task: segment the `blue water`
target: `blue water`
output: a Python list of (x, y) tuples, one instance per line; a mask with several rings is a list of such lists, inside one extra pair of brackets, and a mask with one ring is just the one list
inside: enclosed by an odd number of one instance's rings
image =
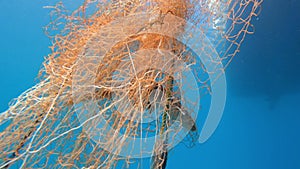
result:
[[(227, 70), (228, 95), (224, 115), (216, 132), (206, 143), (197, 145), (193, 148), (189, 149), (182, 145), (177, 146), (170, 154), (167, 168), (172, 169), (255, 169), (300, 169), (300, 68), (300, 0), (264, 0), (261, 15), (254, 22), (256, 33), (247, 37), (241, 49)], [(0, 113), (8, 108), (8, 102), (36, 83), (35, 78), (45, 57), (49, 52), (50, 42), (41, 29), (49, 22), (48, 10), (42, 8), (47, 2), (36, 0), (0, 0), (0, 47), (1, 51), (0, 58)]]

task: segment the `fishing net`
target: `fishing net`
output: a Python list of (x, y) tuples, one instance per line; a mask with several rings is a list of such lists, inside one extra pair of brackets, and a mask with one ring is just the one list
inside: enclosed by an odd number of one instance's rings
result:
[(46, 57), (39, 75), (40, 81), (11, 102), (8, 110), (0, 114), (0, 168), (143, 168), (142, 158), (148, 158), (152, 164), (151, 168), (165, 168), (168, 154), (171, 149), (180, 142), (185, 142), (192, 146), (199, 138), (199, 128), (196, 122), (200, 99), (204, 95), (210, 95), (212, 86), (224, 72), (224, 70), (238, 51), (247, 34), (252, 34), (254, 30), (251, 20), (258, 15), (262, 0), (208, 0), (192, 1), (172, 0), (168, 1), (160, 0), (115, 0), (109, 1), (87, 0), (74, 11), (68, 11), (61, 2), (53, 6), (45, 6), (50, 9), (51, 22), (45, 28), (46, 34), (51, 40), (53, 44), (50, 48), (52, 52)]

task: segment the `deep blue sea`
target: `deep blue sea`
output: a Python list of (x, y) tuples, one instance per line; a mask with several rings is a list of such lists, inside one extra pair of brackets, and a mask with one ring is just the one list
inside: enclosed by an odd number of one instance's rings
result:
[[(167, 168), (172, 169), (300, 169), (300, 0), (265, 0), (262, 6), (262, 11), (258, 18), (253, 21), (255, 28), (255, 34), (247, 36), (240, 50), (226, 71), (227, 83), (227, 100), (223, 117), (216, 131), (210, 139), (203, 144), (198, 144), (190, 149), (180, 145), (171, 151)], [(42, 7), (51, 3), (47, 1), (37, 0), (0, 0), (0, 80), (0, 112), (6, 111), (9, 102), (38, 81), (35, 79), (44, 59), (49, 53), (50, 42), (44, 33), (42, 27), (46, 25), (49, 21), (48, 9)]]

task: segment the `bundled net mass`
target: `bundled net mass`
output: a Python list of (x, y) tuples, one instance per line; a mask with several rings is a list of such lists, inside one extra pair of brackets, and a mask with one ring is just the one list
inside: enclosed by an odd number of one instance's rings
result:
[[(196, 121), (199, 105), (199, 100), (189, 97), (188, 90), (198, 94), (200, 89), (208, 92), (200, 93), (200, 97), (210, 94), (210, 88), (227, 66), (238, 51), (246, 35), (254, 33), (254, 28), (250, 21), (257, 16), (260, 10), (261, 0), (168, 0), (113, 0), (109, 1), (99, 0), (86, 0), (75, 11), (66, 10), (63, 1), (55, 5), (45, 7), (50, 9), (51, 22), (45, 27), (46, 35), (52, 40), (51, 52), (46, 58), (40, 71), (39, 82), (11, 102), (8, 110), (0, 114), (0, 168), (143, 168), (143, 158), (151, 162), (152, 169), (165, 168), (169, 152), (177, 143), (185, 142), (192, 146), (197, 140), (199, 130)], [(189, 85), (191, 74), (197, 85)], [(210, 63), (211, 70), (203, 62)]]

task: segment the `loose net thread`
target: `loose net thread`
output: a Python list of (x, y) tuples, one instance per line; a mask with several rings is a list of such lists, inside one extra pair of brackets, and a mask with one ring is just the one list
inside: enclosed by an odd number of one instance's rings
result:
[[(247, 34), (252, 34), (254, 30), (250, 20), (258, 15), (260, 8), (261, 0), (239, 0), (218, 1), (214, 0), (186, 1), (177, 0), (169, 1), (156, 0), (150, 1), (130, 0), (120, 1), (114, 0), (110, 2), (86, 0), (77, 10), (70, 12), (65, 9), (62, 3), (46, 8), (51, 8), (51, 23), (44, 29), (53, 42), (51, 47), (52, 53), (45, 59), (44, 66), (40, 73), (40, 82), (22, 94), (10, 104), (10, 108), (0, 115), (0, 126), (4, 127), (0, 134), (0, 168), (6, 168), (15, 166), (29, 168), (81, 168), (85, 167), (96, 168), (138, 167), (142, 168), (140, 160), (132, 158), (129, 153), (127, 157), (116, 155), (123, 150), (132, 147), (117, 137), (116, 132), (128, 137), (139, 138), (158, 134), (159, 138), (153, 148), (153, 168), (163, 168), (165, 164), (168, 148), (181, 138), (180, 133), (181, 128), (190, 131), (190, 142), (195, 142), (197, 129), (192, 117), (196, 104), (182, 98), (182, 86), (177, 82), (186, 78), (181, 72), (192, 65), (197, 65), (193, 70), (200, 87), (209, 90), (209, 86), (215, 79), (209, 79), (206, 75), (213, 72), (208, 72), (203, 65), (196, 60), (192, 51), (186, 46), (174, 38), (159, 34), (147, 33), (148, 27), (163, 25), (165, 15), (170, 14), (190, 21), (206, 34), (221, 58), (221, 62), (226, 67), (238, 51)], [(99, 43), (99, 30), (119, 18), (133, 15), (142, 12), (153, 15), (153, 19), (144, 28), (139, 34), (128, 35), (126, 39), (117, 43), (110, 49), (106, 51), (100, 62), (87, 62), (81, 57), (87, 55), (92, 56), (101, 53)], [(95, 111), (83, 122), (78, 120), (78, 114), (89, 108), (82, 106), (75, 106), (88, 102), (96, 103)], [(146, 116), (162, 112), (158, 119), (146, 124), (140, 124), (141, 112)], [(103, 114), (108, 123), (102, 128), (95, 128), (97, 120), (92, 120)], [(74, 86), (74, 79), (79, 83), (90, 79), (86, 77), (95, 77), (93, 86)], [(187, 31), (182, 24), (182, 29), (178, 28), (168, 30), (179, 37)], [(163, 69), (152, 68), (138, 71), (139, 65), (162, 66), (161, 63), (165, 63)], [(92, 133), (102, 135), (103, 140), (97, 141), (87, 134), (88, 129), (93, 129)], [(133, 56), (133, 52), (152, 50), (160, 51), (165, 55), (158, 57), (159, 53), (149, 53), (145, 52)], [(115, 36), (121, 36), (123, 27), (115, 27)], [(211, 55), (206, 52), (209, 45), (198, 46), (204, 54)], [(166, 130), (173, 124), (177, 124), (179, 129), (170, 131)], [(109, 125), (115, 132), (104, 132)], [(186, 102), (192, 106), (182, 107), (182, 101)], [(89, 70), (89, 67), (97, 67), (97, 71)], [(81, 94), (74, 98), (74, 90)], [(135, 28), (134, 24), (126, 29)], [(183, 61), (186, 65), (176, 64)], [(167, 52), (170, 56), (164, 59)], [(198, 88), (190, 88), (197, 92)]]

